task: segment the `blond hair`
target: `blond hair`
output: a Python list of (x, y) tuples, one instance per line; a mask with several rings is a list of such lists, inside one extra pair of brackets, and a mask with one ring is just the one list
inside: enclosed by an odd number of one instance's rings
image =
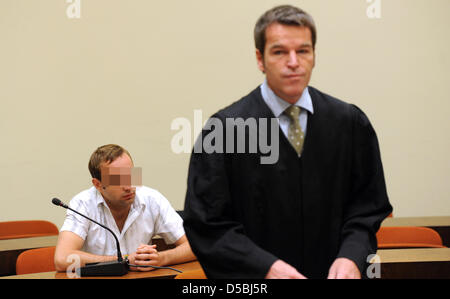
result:
[(112, 162), (124, 154), (127, 154), (130, 158), (132, 160), (131, 156), (127, 150), (120, 146), (115, 144), (108, 144), (97, 148), (92, 154), (89, 161), (88, 167), (92, 177), (97, 179), (101, 181), (101, 172), (100, 165), (103, 163), (110, 163)]

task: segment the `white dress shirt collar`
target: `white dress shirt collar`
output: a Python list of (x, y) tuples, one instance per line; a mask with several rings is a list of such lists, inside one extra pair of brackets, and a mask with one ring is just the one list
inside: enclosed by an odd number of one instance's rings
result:
[[(273, 113), (275, 117), (279, 118), (282, 113), (291, 105), (276, 95), (269, 86), (266, 78), (261, 86), (262, 97)], [(301, 96), (298, 100), (294, 105), (298, 106), (308, 111), (312, 114), (314, 113), (311, 97), (309, 93), (308, 87), (306, 87), (303, 92)]]
[[(144, 201), (140, 199), (138, 192), (136, 190), (135, 197), (135, 198), (131, 206), (130, 210), (138, 210), (145, 207), (146, 206)], [(102, 204), (109, 208), (106, 202), (101, 193), (97, 190), (96, 189), (96, 193), (95, 198), (96, 206), (98, 206), (101, 204)], [(137, 190), (139, 187), (135, 189)]]

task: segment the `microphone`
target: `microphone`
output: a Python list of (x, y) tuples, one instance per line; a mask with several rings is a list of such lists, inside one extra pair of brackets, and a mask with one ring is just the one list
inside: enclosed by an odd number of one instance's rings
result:
[(69, 207), (62, 202), (62, 201), (57, 198), (53, 198), (52, 201), (52, 203), (58, 206), (64, 207), (64, 208), (68, 209)]
[(70, 210), (87, 219), (107, 230), (112, 234), (115, 239), (116, 243), (117, 251), (117, 261), (97, 263), (89, 263), (84, 266), (80, 268), (80, 272), (81, 276), (121, 276), (127, 274), (129, 267), (126, 261), (123, 260), (118, 239), (112, 230), (105, 226), (90, 218), (71, 208), (65, 204), (57, 198), (53, 198), (52, 203), (57, 206), (60, 206), (66, 209)]

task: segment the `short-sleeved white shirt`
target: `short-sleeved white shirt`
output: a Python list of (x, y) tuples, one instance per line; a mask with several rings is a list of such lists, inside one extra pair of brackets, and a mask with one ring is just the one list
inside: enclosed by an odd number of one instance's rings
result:
[[(166, 198), (156, 190), (143, 186), (136, 188), (136, 195), (123, 228), (120, 233), (110, 210), (102, 196), (94, 186), (78, 194), (70, 201), (69, 206), (73, 209), (110, 228), (116, 235), (119, 240), (122, 254), (130, 254), (136, 251), (140, 244), (150, 244), (152, 237), (159, 234), (167, 244), (172, 244), (185, 234), (182, 219), (179, 215), (172, 207)], [(98, 225), (71, 211), (67, 210), (65, 221), (60, 231), (70, 231), (81, 237), (84, 241), (83, 251), (98, 255), (117, 255), (116, 243), (114, 238), (111, 233)]]

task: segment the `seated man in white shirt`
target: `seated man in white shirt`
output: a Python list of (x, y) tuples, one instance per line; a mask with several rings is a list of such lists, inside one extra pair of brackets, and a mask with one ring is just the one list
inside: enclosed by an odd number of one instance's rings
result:
[[(110, 144), (98, 148), (92, 155), (89, 162), (89, 170), (92, 176), (93, 187), (78, 194), (70, 202), (70, 207), (75, 210), (108, 227), (115, 233), (119, 240), (122, 254), (128, 258), (130, 264), (144, 266), (162, 266), (186, 262), (195, 259), (184, 232), (182, 219), (164, 196), (157, 191), (147, 187), (133, 187), (131, 173), (134, 166), (130, 154), (123, 148), (117, 145)], [(65, 221), (60, 231), (55, 254), (55, 265), (57, 271), (64, 271), (74, 262), (69, 256), (73, 254), (79, 255), (80, 266), (90, 263), (112, 261), (117, 260), (116, 242), (111, 233), (94, 223), (68, 210)], [(155, 245), (149, 245), (154, 235), (160, 235), (167, 244), (175, 244), (175, 248), (159, 252)], [(150, 267), (138, 267), (131, 270), (147, 271), (154, 269)]]

